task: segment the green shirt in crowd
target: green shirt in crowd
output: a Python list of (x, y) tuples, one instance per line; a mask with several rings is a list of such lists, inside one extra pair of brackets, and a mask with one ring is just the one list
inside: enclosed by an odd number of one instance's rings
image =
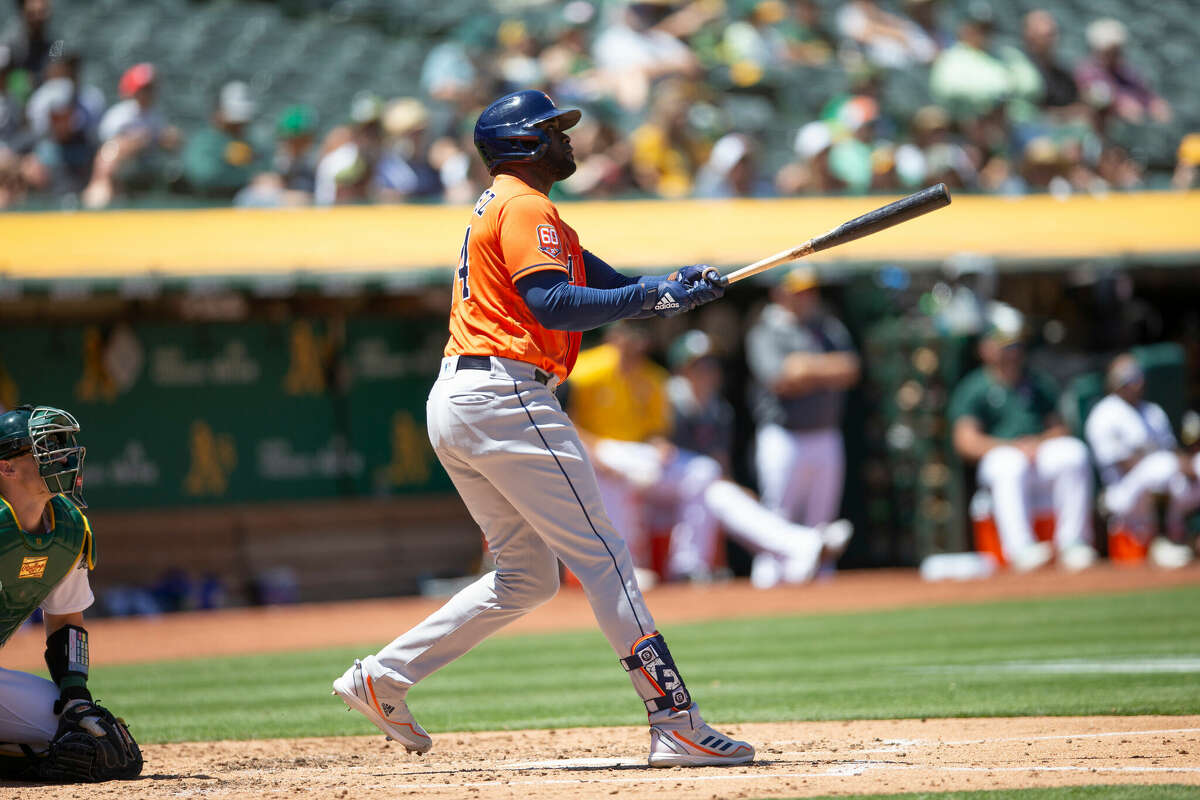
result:
[(1047, 427), (1047, 416), (1057, 411), (1057, 388), (1052, 378), (1042, 373), (1026, 370), (1021, 380), (1011, 388), (996, 381), (985, 368), (981, 367), (965, 376), (955, 389), (949, 407), (949, 415), (952, 423), (963, 417), (971, 417), (977, 420), (983, 433), (993, 437), (1010, 440), (1042, 433)]
[(206, 194), (231, 196), (248, 184), (255, 175), (264, 169), (260, 149), (246, 138), (236, 138), (212, 126), (189, 137), (182, 155), (182, 163), (184, 175), (193, 191)]

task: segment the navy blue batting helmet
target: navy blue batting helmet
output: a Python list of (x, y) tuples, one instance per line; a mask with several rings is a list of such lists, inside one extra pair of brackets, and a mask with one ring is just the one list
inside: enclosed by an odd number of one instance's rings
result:
[(560, 129), (566, 129), (575, 125), (581, 117), (581, 110), (556, 108), (550, 97), (543, 92), (532, 90), (522, 90), (501, 97), (486, 108), (479, 117), (474, 130), (474, 142), (489, 172), (494, 174), (498, 167), (505, 163), (534, 161), (542, 157), (550, 145), (549, 135), (539, 126), (554, 119), (560, 119)]

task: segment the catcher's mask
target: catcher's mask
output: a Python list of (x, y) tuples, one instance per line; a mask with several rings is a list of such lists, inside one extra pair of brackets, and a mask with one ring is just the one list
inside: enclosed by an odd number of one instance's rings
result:
[(27, 452), (31, 454), (50, 493), (64, 494), (81, 507), (88, 506), (82, 495), (83, 474), (82, 469), (86, 448), (79, 445), (76, 436), (80, 429), (78, 422), (69, 412), (53, 407), (23, 405), (0, 417), (0, 458), (11, 458)]

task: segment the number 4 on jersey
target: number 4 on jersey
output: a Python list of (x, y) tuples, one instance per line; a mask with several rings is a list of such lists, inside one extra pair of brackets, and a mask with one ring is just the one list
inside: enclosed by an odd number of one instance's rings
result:
[(464, 300), (469, 299), (470, 293), (468, 280), (469, 274), (469, 263), (468, 246), (471, 230), (468, 225), (460, 253), (459, 264), (457, 271), (457, 275), (459, 282), (461, 297)]
[[(468, 299), (470, 295), (469, 282), (469, 267), (468, 244), (471, 231), (468, 225), (460, 254), (459, 265), (457, 271), (460, 287), (460, 294), (462, 299)], [(474, 209), (475, 216), (482, 217), (488, 203), (497, 196), (490, 190), (485, 190), (481, 195)]]

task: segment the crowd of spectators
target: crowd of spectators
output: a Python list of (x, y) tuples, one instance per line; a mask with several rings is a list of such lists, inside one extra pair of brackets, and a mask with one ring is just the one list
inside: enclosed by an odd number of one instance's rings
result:
[[(543, 87), (560, 103), (589, 111), (571, 137), (580, 169), (560, 186), (564, 197), (723, 197), (900, 191), (942, 180), (955, 189), (1016, 194), (1045, 191), (1060, 195), (1146, 187), (1146, 168), (1111, 136), (1113, 125), (1156, 126), (1172, 120), (1173, 106), (1123, 57), (1132, 32), (1117, 18), (1094, 18), (1083, 32), (1090, 55), (1073, 64), (1061, 53), (1057, 18), (1045, 8), (1024, 14), (1019, 42), (996, 37), (996, 7), (984, 1), (902, 0), (886, 8), (875, 0), (819, 4), (810, 0), (674, 0), (551, 3), (503, 20), (480, 48), (455, 35), (431, 43), (412, 96), (385, 98), (346, 86), (345, 119), (322, 120), (302, 96), (271, 122), (274, 141), (259, 140), (264, 127), (251, 76), (232, 77), (216, 90), (207, 127), (180, 131), (158, 101), (183, 76), (165, 76), (151, 63), (126, 64), (116, 87), (86, 85), (73, 43), (55, 37), (53, 0), (17, 0), (0, 36), (0, 209), (41, 197), (58, 206), (100, 208), (155, 190), (246, 206), (415, 201), (469, 202), (487, 180), (469, 139), (475, 113), (497, 95), (516, 88)], [(1197, 184), (1200, 134), (1190, 134), (1179, 143), (1177, 168), (1163, 182), (1185, 189)], [(829, 86), (816, 114), (791, 114), (791, 99), (825, 80)], [(897, 75), (914, 80), (909, 105), (895, 103), (884, 89)]]

